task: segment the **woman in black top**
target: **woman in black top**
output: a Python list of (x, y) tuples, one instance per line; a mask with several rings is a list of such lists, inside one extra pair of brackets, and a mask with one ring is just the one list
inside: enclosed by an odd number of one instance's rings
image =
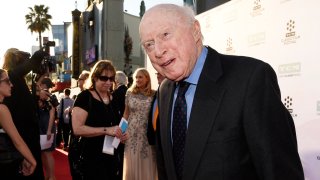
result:
[(84, 146), (83, 150), (84, 162), (84, 179), (116, 179), (118, 172), (118, 167), (119, 159), (117, 150), (114, 148), (114, 155), (107, 154), (102, 152), (105, 135), (114, 136), (120, 138), (123, 142), (127, 138), (126, 134), (122, 134), (121, 130), (117, 123), (120, 117), (117, 113), (117, 109), (114, 108), (111, 93), (114, 81), (115, 69), (109, 60), (100, 60), (93, 68), (90, 74), (89, 80), (87, 85), (88, 89), (83, 91), (77, 96), (72, 113), (72, 127), (75, 135), (84, 138)]
[[(15, 147), (21, 154), (23, 158), (18, 158), (10, 162), (4, 162), (0, 160), (1, 179), (18, 179), (22, 177), (22, 175), (26, 176), (31, 175), (34, 171), (37, 164), (35, 159), (25, 142), (20, 135), (16, 127), (13, 122), (11, 114), (7, 106), (3, 103), (3, 99), (7, 97), (11, 96), (11, 90), (13, 86), (10, 80), (6, 71), (0, 68), (0, 137), (9, 139), (12, 143), (11, 145)], [(5, 148), (1, 147), (0, 149)]]

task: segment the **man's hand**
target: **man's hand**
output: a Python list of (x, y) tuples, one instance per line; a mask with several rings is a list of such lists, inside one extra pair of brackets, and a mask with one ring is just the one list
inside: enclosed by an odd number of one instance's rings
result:
[(46, 90), (40, 90), (39, 95), (40, 99), (43, 100), (48, 100), (48, 98), (52, 95)]

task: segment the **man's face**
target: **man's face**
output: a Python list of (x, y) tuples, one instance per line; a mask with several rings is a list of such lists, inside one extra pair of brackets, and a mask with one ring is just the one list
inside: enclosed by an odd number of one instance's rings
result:
[(156, 75), (159, 86), (165, 78), (165, 77), (160, 74), (161, 73), (156, 73)]
[(156, 70), (158, 72), (167, 78), (176, 81), (182, 80), (190, 75), (197, 59), (200, 53), (199, 51), (198, 44), (201, 37), (195, 34), (199, 29), (200, 27), (197, 21), (193, 23), (189, 22), (188, 23), (176, 13), (171, 12), (167, 12), (163, 9), (153, 9), (145, 14), (140, 24), (140, 35), (141, 43), (149, 57), (153, 66)]

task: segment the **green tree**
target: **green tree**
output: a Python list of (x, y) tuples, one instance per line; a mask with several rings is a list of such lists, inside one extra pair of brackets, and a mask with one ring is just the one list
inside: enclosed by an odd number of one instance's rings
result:
[(40, 50), (42, 47), (42, 40), (41, 33), (45, 31), (45, 30), (49, 30), (50, 25), (51, 27), (51, 23), (50, 21), (52, 18), (53, 17), (49, 14), (48, 13), (49, 7), (45, 7), (44, 5), (34, 5), (34, 8), (30, 7), (29, 8), (30, 12), (26, 15), (25, 16), (26, 24), (28, 24), (28, 28), (31, 32), (32, 33), (34, 32), (39, 33), (39, 44)]
[(142, 0), (140, 6), (140, 12), (139, 14), (140, 16), (141, 19), (143, 15), (144, 15), (145, 11), (145, 4), (143, 0)]

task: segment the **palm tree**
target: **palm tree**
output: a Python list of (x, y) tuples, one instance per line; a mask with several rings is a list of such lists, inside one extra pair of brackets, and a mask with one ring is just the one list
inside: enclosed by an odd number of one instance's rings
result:
[(39, 44), (40, 50), (42, 47), (42, 42), (41, 33), (45, 31), (45, 30), (49, 30), (49, 28), (51, 25), (50, 19), (52, 19), (52, 17), (48, 12), (49, 7), (45, 7), (44, 5), (34, 5), (34, 8), (30, 7), (29, 8), (30, 11), (29, 14), (25, 15), (26, 23), (27, 25), (28, 23), (28, 28), (31, 32), (31, 33), (35, 32), (39, 33)]

